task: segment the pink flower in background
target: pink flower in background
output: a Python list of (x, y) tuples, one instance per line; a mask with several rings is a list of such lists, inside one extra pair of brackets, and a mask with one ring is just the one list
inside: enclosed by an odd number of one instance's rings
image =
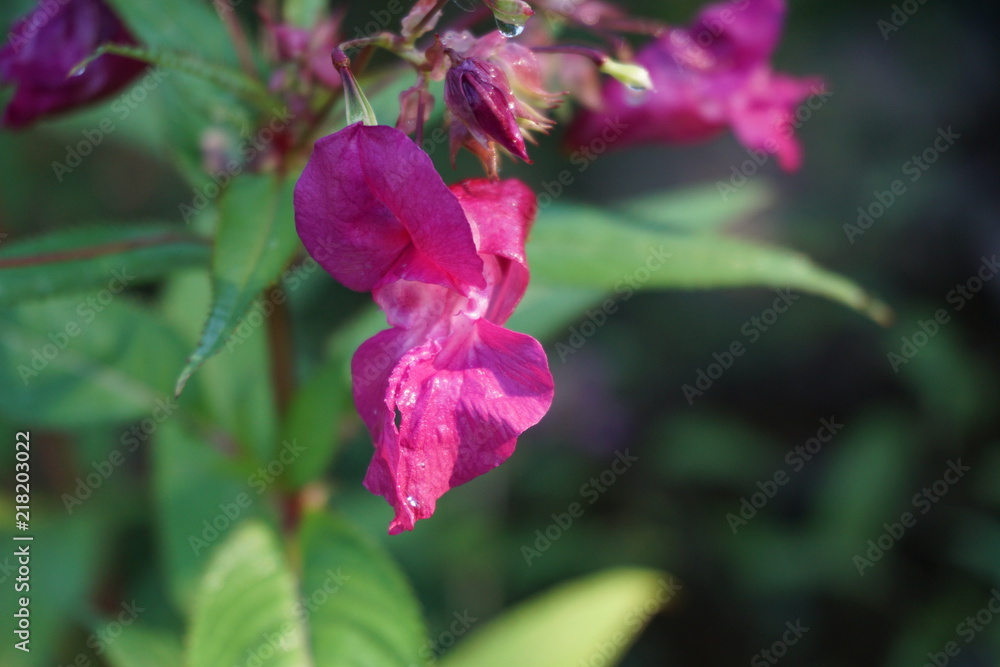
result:
[(746, 147), (776, 154), (781, 167), (791, 172), (801, 165), (801, 148), (792, 129), (796, 107), (806, 98), (824, 90), (819, 78), (800, 79), (773, 72), (769, 60), (779, 39), (786, 8), (783, 0), (736, 0), (707, 5), (689, 28), (670, 29), (640, 52), (635, 60), (649, 70), (655, 88), (651, 91), (639, 93), (611, 79), (603, 86), (601, 107), (580, 112), (568, 134), (570, 145), (584, 146), (599, 136), (613, 120), (628, 127), (613, 146), (621, 147), (651, 142), (684, 143), (707, 140), (729, 127)]
[(43, 117), (99, 100), (121, 89), (143, 70), (146, 64), (115, 55), (106, 54), (89, 63), (82, 75), (68, 76), (71, 69), (93, 53), (99, 45), (109, 42), (132, 45), (137, 43), (124, 25), (101, 0), (65, 0), (42, 3), (12, 26), (7, 44), (0, 50), (0, 84), (16, 85), (16, 91), (3, 116), (4, 126), (15, 128), (28, 125)]
[(355, 404), (375, 443), (375, 453), (364, 482), (369, 491), (384, 496), (396, 511), (389, 533), (412, 529), (416, 520), (431, 516), (444, 492), (496, 467), (513, 453), (518, 435), (541, 419), (551, 404), (554, 387), (542, 346), (533, 338), (502, 327), (525, 292), (529, 277), (523, 246), (535, 212), (535, 195), (519, 181), (469, 180), (447, 188), (426, 155), (398, 129), (353, 125), (320, 141), (295, 190), (296, 227), (308, 251), (332, 275), (352, 289), (372, 291), (392, 327), (363, 343), (352, 359)]

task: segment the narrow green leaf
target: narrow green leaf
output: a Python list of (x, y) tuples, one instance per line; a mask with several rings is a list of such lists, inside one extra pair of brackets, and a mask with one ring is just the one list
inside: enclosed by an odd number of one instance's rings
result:
[(746, 183), (734, 193), (722, 195), (715, 185), (705, 185), (676, 190), (661, 191), (650, 195), (630, 199), (617, 203), (614, 208), (634, 220), (681, 231), (696, 233), (715, 233), (736, 222), (759, 212), (771, 204), (774, 199), (774, 192), (764, 184), (755, 181)]
[(248, 522), (237, 529), (217, 552), (202, 581), (191, 622), (186, 663), (189, 667), (218, 667), (224, 665), (252, 664), (270, 667), (311, 667), (306, 646), (306, 638), (298, 608), (295, 581), (276, 536), (264, 525), (256, 522)]
[(600, 302), (606, 294), (605, 290), (590, 288), (582, 288), (548, 285), (533, 281), (529, 286), (524, 297), (505, 326), (512, 330), (528, 334), (541, 340), (547, 339), (561, 332), (563, 328), (577, 320), (582, 312)]
[[(239, 443), (241, 449), (252, 452), (261, 463), (269, 461), (277, 447), (277, 411), (271, 383), (267, 352), (267, 334), (263, 327), (252, 327), (245, 319), (237, 328), (232, 343), (213, 359), (213, 363), (201, 369), (195, 378), (208, 418)], [(166, 282), (161, 301), (165, 319), (179, 331), (190, 349), (196, 345), (211, 303), (211, 283), (206, 270), (179, 273)]]
[(0, 396), (0, 412), (10, 415), (21, 423), (70, 428), (91, 424), (120, 422), (149, 416), (154, 409), (168, 404), (173, 377), (184, 356), (184, 347), (180, 338), (151, 312), (129, 301), (127, 297), (107, 289), (75, 298), (54, 299), (10, 309), (0, 309)]
[(245, 175), (233, 180), (219, 202), (220, 213), (213, 258), (213, 304), (199, 343), (177, 381), (175, 391), (179, 395), (191, 374), (226, 343), (226, 338), (262, 290), (277, 280), (299, 246), (293, 222), (292, 196), (293, 182), (266, 175)]
[(564, 585), (513, 608), (469, 636), (439, 662), (442, 667), (572, 667), (589, 664), (596, 660), (609, 667), (618, 663), (646, 624), (673, 596), (679, 586), (663, 573), (642, 569), (620, 569), (600, 573)]
[(426, 660), (421, 654), (427, 644), (425, 631), (417, 603), (412, 591), (396, 566), (383, 551), (367, 540), (352, 527), (324, 512), (318, 512), (306, 516), (301, 531), (302, 577), (300, 594), (309, 619), (310, 645), (316, 664), (326, 667), (406, 667), (426, 664)]
[(534, 229), (528, 249), (534, 279), (544, 283), (599, 288), (620, 293), (628, 290), (661, 288), (680, 289), (699, 289), (741, 287), (762, 287), (785, 288), (823, 296), (847, 306), (883, 325), (891, 321), (891, 309), (848, 279), (820, 268), (805, 256), (788, 250), (757, 245), (746, 241), (715, 236), (680, 234), (628, 224), (619, 215), (590, 207), (562, 204), (543, 211)]
[(8, 306), (41, 298), (125, 286), (129, 287), (158, 279), (178, 269), (208, 264), (210, 246), (205, 240), (175, 226), (151, 225), (87, 227), (61, 231), (57, 234), (3, 244), (0, 248), (0, 305)]
[[(138, 37), (140, 42), (153, 49), (167, 49), (200, 54), (208, 61), (236, 64), (236, 56), (222, 23), (212, 5), (201, 0), (172, 0), (168, 2), (137, 2), (133, 0), (107, 0), (133, 33)], [(219, 2), (221, 11), (235, 12), (236, 2)]]
[(184, 73), (201, 79), (245, 99), (266, 112), (281, 105), (280, 100), (272, 95), (263, 84), (240, 71), (229, 67), (212, 64), (188, 54), (113, 43), (104, 43), (89, 56), (73, 67), (71, 73), (82, 73), (90, 62), (106, 54), (114, 54), (161, 67), (168, 70)]
[(176, 667), (183, 664), (183, 654), (180, 639), (167, 631), (147, 629), (140, 622), (128, 627), (108, 645), (104, 656), (110, 667)]

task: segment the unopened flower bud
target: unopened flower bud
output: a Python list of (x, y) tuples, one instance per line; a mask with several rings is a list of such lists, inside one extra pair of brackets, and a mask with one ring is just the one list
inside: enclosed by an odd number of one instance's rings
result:
[(491, 139), (522, 160), (529, 161), (523, 137), (517, 119), (528, 117), (511, 91), (508, 79), (500, 67), (476, 58), (464, 58), (447, 72), (445, 83), (445, 100), (449, 110), (467, 127), (473, 138), (485, 147)]
[(600, 65), (599, 70), (603, 73), (611, 76), (633, 90), (652, 90), (653, 84), (649, 72), (645, 67), (634, 63), (624, 63), (608, 58)]

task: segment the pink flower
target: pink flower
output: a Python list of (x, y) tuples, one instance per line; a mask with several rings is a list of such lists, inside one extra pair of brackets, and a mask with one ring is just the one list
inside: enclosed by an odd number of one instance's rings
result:
[(384, 496), (396, 512), (388, 531), (392, 534), (412, 529), (416, 520), (432, 516), (437, 501), (446, 491), (496, 467), (513, 453), (518, 435), (541, 419), (552, 403), (553, 385), (542, 346), (534, 339), (502, 327), (523, 295), (530, 280), (523, 245), (535, 213), (535, 197), (528, 187), (517, 181), (468, 180), (446, 188), (426, 155), (402, 133), (392, 128), (353, 125), (319, 142), (295, 192), (296, 226), (308, 251), (334, 276), (353, 289), (370, 289), (392, 327), (363, 343), (352, 359), (355, 404), (375, 443), (375, 452), (364, 482), (369, 491)]
[(476, 253), (472, 231), (461, 206), (433, 167), (431, 159), (404, 134), (388, 126), (367, 126), (357, 123), (317, 141), (314, 151), (295, 188), (296, 229), (306, 248), (327, 272), (350, 289), (366, 292), (401, 279), (446, 286), (466, 295), (471, 288), (484, 286), (483, 263)]
[(635, 60), (649, 70), (655, 89), (640, 94), (611, 79), (604, 84), (602, 106), (580, 113), (569, 130), (569, 143), (575, 146), (587, 145), (613, 124), (625, 126), (621, 134), (611, 145), (619, 147), (651, 142), (682, 143), (708, 140), (729, 126), (746, 147), (776, 154), (780, 165), (791, 172), (801, 165), (801, 148), (792, 129), (796, 107), (811, 95), (824, 90), (818, 78), (798, 79), (772, 71), (769, 61), (779, 39), (786, 7), (783, 0), (736, 0), (708, 5), (689, 28), (670, 29), (640, 52)]
[(13, 84), (17, 89), (3, 116), (3, 125), (13, 128), (26, 126), (45, 116), (72, 109), (107, 97), (125, 86), (144, 69), (146, 64), (115, 55), (105, 54), (89, 63), (83, 73), (70, 77), (69, 72), (101, 45), (108, 42), (130, 45), (137, 43), (123, 23), (101, 0), (65, 0), (61, 2), (42, 2), (31, 12), (18, 20), (11, 28), (8, 43), (0, 49), (0, 85)]

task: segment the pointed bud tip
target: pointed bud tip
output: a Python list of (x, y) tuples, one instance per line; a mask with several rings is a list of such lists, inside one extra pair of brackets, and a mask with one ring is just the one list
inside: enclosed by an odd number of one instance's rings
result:
[(599, 70), (603, 73), (608, 74), (631, 89), (636, 90), (651, 90), (653, 85), (649, 71), (643, 66), (633, 63), (623, 63), (609, 58), (600, 65)]

